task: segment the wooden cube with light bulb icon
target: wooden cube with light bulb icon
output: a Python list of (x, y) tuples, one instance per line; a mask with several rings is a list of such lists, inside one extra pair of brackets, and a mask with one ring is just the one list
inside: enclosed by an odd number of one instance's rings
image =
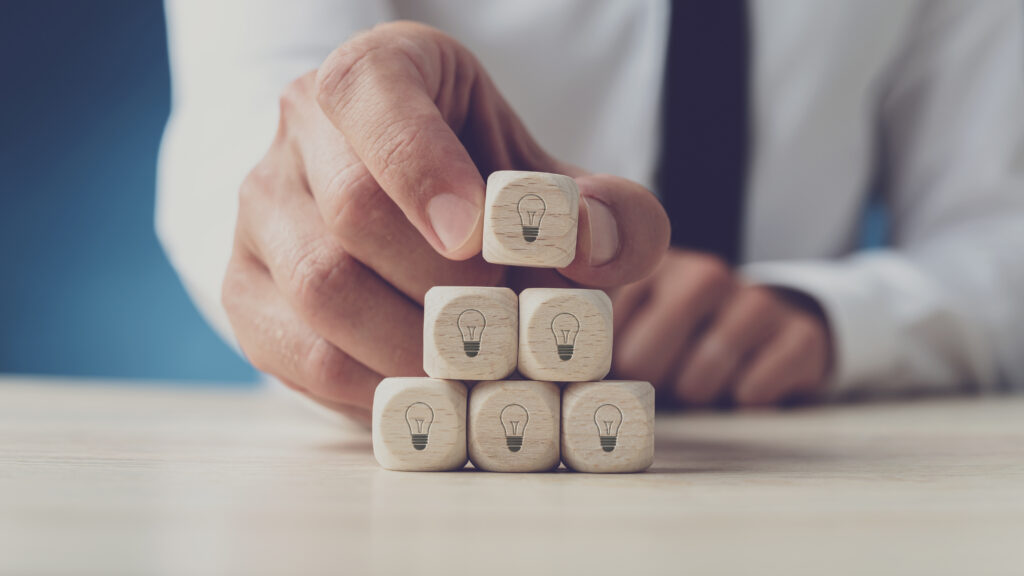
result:
[(558, 382), (596, 381), (604, 378), (610, 370), (612, 354), (612, 305), (608, 296), (601, 290), (532, 288), (523, 291), (519, 297), (519, 339), (518, 370), (523, 376), (536, 380)]
[(468, 415), (468, 449), (470, 461), (480, 470), (499, 472), (536, 472), (552, 470), (560, 463), (560, 387), (550, 382), (519, 380), (505, 380), (475, 383), (470, 392)]
[(463, 380), (498, 380), (506, 377), (515, 370), (518, 357), (518, 298), (511, 289), (500, 287), (433, 287), (425, 294), (423, 367), (426, 374), (435, 378), (449, 378)]
[(654, 420), (655, 392), (651, 383), (638, 381), (599, 381), (573, 383), (566, 386), (562, 394), (561, 452), (563, 461), (569, 469), (580, 472), (601, 473), (623, 473), (643, 471), (652, 465), (654, 453)]
[(486, 189), (483, 238), (483, 258), (490, 263), (519, 266), (559, 268), (570, 265), (575, 256), (579, 203), (579, 192), (575, 181), (567, 176), (540, 172), (498, 171), (489, 176)]
[(408, 471), (449, 471), (463, 468), (467, 461), (466, 426), (467, 392), (465, 385), (459, 381), (430, 378), (386, 378), (379, 383), (374, 395), (372, 419), (372, 438), (374, 457), (384, 469)]

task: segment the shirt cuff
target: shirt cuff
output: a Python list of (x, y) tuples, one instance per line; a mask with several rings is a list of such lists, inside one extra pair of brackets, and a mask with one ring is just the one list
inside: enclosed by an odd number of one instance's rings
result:
[(830, 396), (846, 396), (865, 383), (876, 382), (894, 362), (893, 356), (898, 347), (897, 338), (898, 330), (891, 317), (880, 310), (877, 300), (878, 294), (850, 267), (838, 262), (822, 261), (780, 261), (754, 263), (743, 266), (739, 271), (742, 277), (755, 284), (778, 287), (806, 294), (817, 302), (825, 315), (830, 330), (833, 352), (832, 370), (827, 387)]

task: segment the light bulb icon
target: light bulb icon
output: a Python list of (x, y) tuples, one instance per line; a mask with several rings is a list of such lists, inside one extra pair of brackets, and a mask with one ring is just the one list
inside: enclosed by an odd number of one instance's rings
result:
[(520, 217), (523, 237), (525, 241), (531, 243), (535, 241), (538, 235), (541, 221), (546, 211), (546, 205), (542, 198), (535, 194), (525, 194), (518, 202), (517, 207)]
[(522, 447), (523, 441), (523, 437), (529, 418), (529, 414), (525, 407), (515, 403), (505, 406), (502, 410), (499, 417), (505, 433), (507, 447), (512, 452), (518, 452)]
[(434, 414), (432, 409), (428, 404), (421, 402), (415, 402), (408, 407), (405, 414), (411, 437), (412, 444), (415, 450), (421, 451), (425, 449), (427, 445), (429, 430), (434, 418)]
[(596, 410), (594, 416), (594, 420), (598, 430), (600, 440), (600, 444), (604, 452), (610, 452), (614, 450), (616, 446), (618, 432), (622, 422), (623, 416), (620, 409), (616, 406), (611, 404), (602, 404)]
[(579, 320), (572, 313), (560, 313), (553, 318), (551, 325), (551, 329), (554, 336), (557, 348), (558, 354), (561, 360), (565, 361), (569, 360), (573, 357), (575, 344), (580, 328)]
[(462, 337), (465, 354), (469, 357), (476, 357), (480, 349), (482, 334), (486, 325), (486, 320), (484, 316), (480, 311), (473, 309), (467, 309), (460, 314), (457, 321), (457, 325)]

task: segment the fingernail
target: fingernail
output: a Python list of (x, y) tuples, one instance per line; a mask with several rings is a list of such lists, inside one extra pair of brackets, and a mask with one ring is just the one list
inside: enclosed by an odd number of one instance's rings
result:
[(588, 210), (590, 229), (590, 266), (600, 266), (609, 262), (617, 255), (619, 248), (619, 233), (616, 220), (612, 211), (606, 204), (595, 198), (584, 198)]
[(480, 215), (480, 209), (472, 203), (455, 194), (445, 193), (434, 197), (427, 204), (427, 215), (433, 228), (446, 250), (454, 250), (462, 246), (473, 232)]

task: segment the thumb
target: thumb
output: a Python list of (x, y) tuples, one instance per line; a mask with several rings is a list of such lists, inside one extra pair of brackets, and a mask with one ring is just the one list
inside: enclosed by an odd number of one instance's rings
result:
[(670, 224), (663, 207), (652, 193), (639, 184), (616, 176), (599, 174), (576, 177), (581, 196), (575, 261), (559, 271), (572, 281), (585, 285), (603, 288), (610, 288), (630, 283), (643, 278), (653, 271), (667, 250), (670, 239)]

